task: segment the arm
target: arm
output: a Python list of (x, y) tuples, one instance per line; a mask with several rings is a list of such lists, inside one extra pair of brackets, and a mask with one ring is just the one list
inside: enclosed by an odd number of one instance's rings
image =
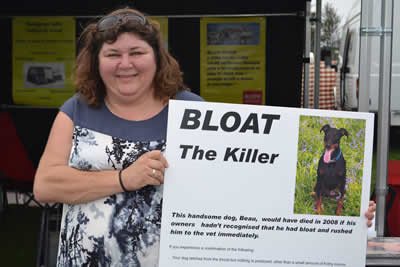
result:
[[(47, 144), (41, 159), (36, 173), (34, 185), (34, 194), (36, 199), (40, 202), (58, 202), (72, 204), (87, 202), (118, 193), (123, 191), (119, 183), (118, 176), (118, 171), (86, 171), (78, 170), (68, 166), (68, 160), (72, 146), (73, 122), (65, 113), (59, 112), (53, 124), (48, 140)], [(147, 185), (159, 185), (163, 183), (164, 175), (164, 169), (168, 164), (160, 151), (152, 151), (143, 155), (134, 163), (123, 171), (122, 176), (125, 187), (131, 191), (139, 189)], [(152, 169), (156, 169), (156, 173), (155, 177), (152, 176)]]

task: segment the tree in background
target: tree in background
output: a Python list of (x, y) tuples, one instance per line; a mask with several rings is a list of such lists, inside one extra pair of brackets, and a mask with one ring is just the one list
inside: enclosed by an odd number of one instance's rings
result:
[(337, 44), (340, 37), (340, 35), (339, 26), (341, 21), (341, 17), (338, 14), (336, 8), (331, 5), (330, 3), (326, 3), (324, 6), (322, 13), (321, 32), (321, 47), (326, 47), (331, 48), (335, 46), (334, 44)]

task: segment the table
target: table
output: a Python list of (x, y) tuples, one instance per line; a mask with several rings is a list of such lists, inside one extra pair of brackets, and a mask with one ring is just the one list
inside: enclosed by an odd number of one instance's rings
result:
[(400, 266), (400, 237), (374, 237), (368, 239), (368, 243), (366, 263), (367, 266)]

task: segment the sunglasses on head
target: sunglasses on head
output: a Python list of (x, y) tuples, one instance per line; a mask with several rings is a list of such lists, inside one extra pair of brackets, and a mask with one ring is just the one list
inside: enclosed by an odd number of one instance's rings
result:
[(139, 23), (143, 25), (147, 24), (147, 21), (145, 17), (135, 14), (117, 14), (119, 15), (108, 16), (101, 18), (97, 23), (97, 29), (100, 33), (101, 32), (105, 31), (117, 25), (118, 24), (120, 24), (129, 20), (135, 20), (139, 22)]

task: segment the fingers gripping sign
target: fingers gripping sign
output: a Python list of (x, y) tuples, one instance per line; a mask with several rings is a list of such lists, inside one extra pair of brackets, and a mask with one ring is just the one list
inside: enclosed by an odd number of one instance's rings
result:
[(123, 171), (121, 174), (121, 179), (123, 184), (127, 191), (132, 191), (137, 190), (147, 185), (152, 185), (156, 186), (160, 185), (164, 183), (164, 176), (165, 170), (168, 166), (168, 163), (161, 151), (155, 150), (146, 153), (139, 157), (135, 162), (125, 169)]
[(367, 222), (367, 226), (370, 227), (372, 226), (372, 221), (374, 218), (375, 217), (376, 205), (374, 201), (370, 201), (369, 204), (369, 206), (367, 212), (365, 212), (365, 216), (368, 220)]

